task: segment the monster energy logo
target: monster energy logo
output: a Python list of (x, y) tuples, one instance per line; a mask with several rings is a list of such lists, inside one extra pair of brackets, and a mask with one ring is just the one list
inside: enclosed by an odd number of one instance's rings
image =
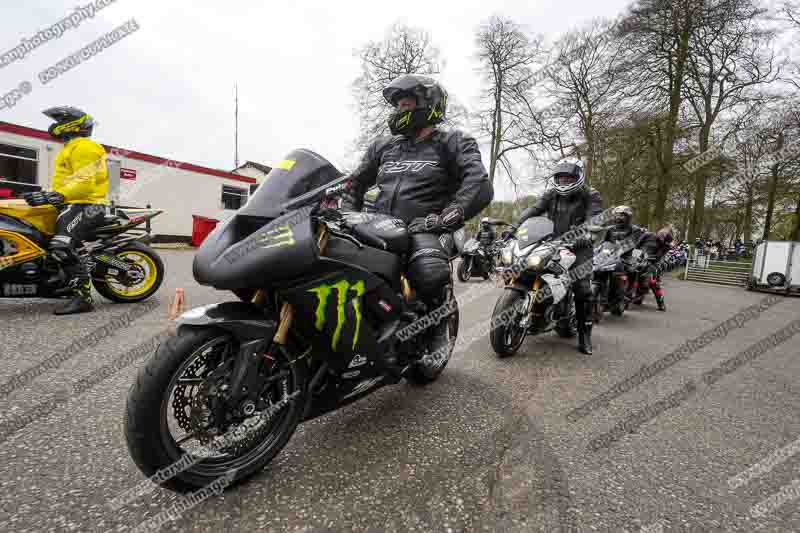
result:
[[(363, 279), (351, 285), (348, 280), (341, 280), (333, 284), (325, 284), (308, 291), (316, 294), (318, 301), (316, 312), (316, 321), (315, 326), (318, 331), (322, 331), (326, 321), (326, 312), (328, 299), (333, 289), (335, 289), (337, 294), (337, 323), (333, 334), (332, 345), (332, 349), (336, 350), (340, 337), (341, 332), (345, 319), (345, 307), (348, 291), (354, 292), (357, 297), (363, 295), (365, 290)], [(360, 305), (358, 300), (354, 298), (353, 303), (356, 319), (355, 332), (353, 338), (352, 347), (354, 350), (359, 337), (361, 317)]]
[(262, 245), (261, 248), (266, 248), (282, 246), (287, 246), (295, 244), (291, 227), (285, 224), (264, 232), (260, 237), (259, 241)]

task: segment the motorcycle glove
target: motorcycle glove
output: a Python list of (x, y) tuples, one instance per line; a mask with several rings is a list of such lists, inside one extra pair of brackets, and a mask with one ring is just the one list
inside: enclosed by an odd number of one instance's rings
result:
[(40, 206), (49, 204), (58, 207), (64, 204), (66, 198), (60, 193), (52, 191), (53, 192), (36, 191), (38, 192), (26, 193), (21, 196), (30, 206)]
[(440, 215), (432, 214), (425, 217), (419, 217), (412, 220), (408, 227), (409, 233), (413, 234), (420, 233), (428, 233), (441, 234), (455, 231), (464, 225), (464, 210), (459, 206), (452, 206), (443, 210)]

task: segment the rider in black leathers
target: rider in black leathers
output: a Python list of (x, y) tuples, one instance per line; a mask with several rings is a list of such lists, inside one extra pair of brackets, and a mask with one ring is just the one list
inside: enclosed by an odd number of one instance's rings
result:
[[(620, 258), (628, 262), (633, 251), (638, 245), (645, 232), (643, 228), (632, 224), (633, 212), (631, 208), (627, 206), (619, 206), (613, 209), (612, 215), (614, 223), (606, 232), (600, 242), (610, 242), (619, 244), (622, 248)], [(621, 302), (626, 298), (625, 287), (617, 287), (617, 297)], [(625, 271), (625, 263), (621, 262), (617, 271), (621, 273)]]
[[(554, 169), (554, 188), (547, 190), (534, 205), (525, 210), (521, 215), (517, 227), (530, 217), (545, 215), (554, 223), (554, 236), (557, 237), (583, 224), (590, 224), (593, 212), (593, 199), (590, 190), (584, 183), (583, 170), (579, 162), (562, 162)], [(578, 348), (582, 353), (592, 354), (591, 332), (592, 328), (592, 316), (591, 267), (587, 274), (574, 281), (572, 287), (574, 292), (579, 335)], [(573, 271), (582, 265), (591, 265), (593, 256), (592, 240), (587, 232), (582, 232), (574, 241), (574, 249), (577, 257), (573, 267)]]
[(492, 220), (486, 217), (481, 220), (480, 227), (476, 239), (483, 248), (488, 251), (489, 249), (494, 243), (497, 237), (495, 229), (495, 225)]
[[(493, 187), (482, 161), (478, 145), (474, 138), (458, 130), (442, 131), (435, 126), (445, 120), (447, 93), (437, 82), (427, 76), (405, 75), (395, 80), (383, 90), (383, 97), (396, 109), (389, 118), (389, 126), (392, 136), (379, 138), (370, 145), (358, 167), (350, 174), (351, 187), (342, 204), (344, 210), (361, 211), (364, 193), (376, 183), (379, 190), (375, 203), (375, 212), (392, 214), (407, 223), (411, 239), (406, 272), (412, 287), (429, 309), (444, 304), (445, 290), (450, 281), (449, 259), (453, 252), (442, 247), (453, 243), (447, 237), (488, 206), (493, 198)], [(434, 346), (438, 349), (445, 337), (447, 324), (444, 320), (434, 327)]]
[[(659, 311), (666, 311), (663, 290), (660, 285), (662, 268), (661, 261), (671, 248), (674, 238), (671, 228), (667, 227), (660, 230), (655, 234), (649, 232), (643, 235), (639, 242), (639, 247), (650, 258), (649, 267), (646, 276), (647, 283), (649, 287), (654, 293)], [(636, 288), (634, 303), (641, 304), (644, 294), (639, 287), (634, 287)], [(635, 285), (642, 282), (644, 280), (636, 280)]]

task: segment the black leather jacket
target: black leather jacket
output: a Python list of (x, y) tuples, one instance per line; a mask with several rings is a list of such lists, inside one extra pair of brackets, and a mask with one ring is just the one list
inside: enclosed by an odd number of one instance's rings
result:
[(546, 215), (554, 224), (554, 238), (570, 230), (572, 226), (578, 226), (585, 223), (590, 223), (592, 215), (592, 200), (589, 188), (581, 187), (568, 196), (559, 196), (553, 188), (545, 192), (534, 205), (523, 211), (518, 224), (522, 224), (527, 219), (536, 216)]
[(476, 238), (481, 245), (485, 247), (493, 244), (497, 237), (496, 232), (491, 224), (488, 228), (479, 230)]
[(670, 246), (657, 238), (656, 234), (648, 232), (641, 237), (639, 242), (639, 246), (646, 255), (653, 257), (655, 261), (659, 260), (670, 250)]
[(482, 162), (477, 143), (473, 138), (457, 130), (447, 131), (435, 130), (430, 136), (416, 143), (401, 135), (377, 139), (369, 148), (357, 168), (351, 173), (352, 187), (343, 204), (344, 209), (360, 211), (363, 206), (363, 196), (368, 189), (377, 184), (379, 191), (375, 204), (375, 211), (394, 215), (408, 223), (415, 218), (439, 213), (449, 206), (458, 205), (463, 209), (465, 221), (479, 214), (493, 200), (493, 187)]
[(601, 240), (601, 242), (607, 241), (612, 242), (628, 241), (624, 246), (628, 249), (621, 257), (629, 257), (634, 249), (638, 247), (645, 232), (643, 228), (630, 224), (628, 225), (614, 225), (609, 228)]

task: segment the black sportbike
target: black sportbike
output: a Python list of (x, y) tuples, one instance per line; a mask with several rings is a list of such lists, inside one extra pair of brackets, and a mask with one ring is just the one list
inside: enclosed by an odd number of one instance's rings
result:
[[(326, 159), (304, 149), (294, 151), (272, 171), (245, 206), (208, 236), (194, 258), (194, 278), (201, 284), (233, 292), (238, 300), (191, 309), (177, 320), (177, 333), (161, 344), (140, 371), (126, 401), (125, 432), (130, 453), (141, 471), (149, 477), (161, 471), (156, 479), (163, 487), (182, 492), (205, 486), (224, 475), (239, 483), (258, 472), (280, 452), (300, 423), (339, 408), (403, 378), (420, 385), (436, 380), (448, 363), (458, 331), (458, 310), (450, 282), (446, 304), (432, 311), (416, 300), (403, 272), (410, 239), (404, 222), (389, 216), (372, 213), (346, 213), (328, 207), (350, 184)], [(437, 351), (431, 351), (431, 319), (446, 320), (449, 342)], [(387, 372), (380, 363), (385, 354), (395, 355), (404, 373)]]

